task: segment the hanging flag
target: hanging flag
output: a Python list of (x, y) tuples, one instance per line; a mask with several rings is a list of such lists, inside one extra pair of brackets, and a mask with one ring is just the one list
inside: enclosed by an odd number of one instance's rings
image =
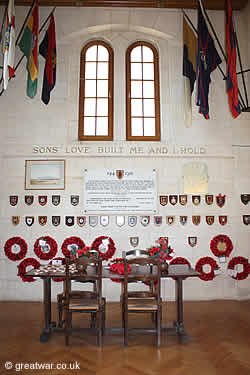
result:
[(233, 117), (236, 118), (241, 112), (239, 101), (238, 90), (238, 86), (236, 70), (236, 50), (235, 35), (232, 16), (232, 10), (230, 0), (226, 0), (225, 3), (226, 25), (226, 41), (227, 63), (227, 75), (226, 88), (228, 95), (228, 99), (231, 112)]
[(39, 23), (38, 8), (38, 0), (36, 0), (32, 13), (27, 22), (21, 39), (19, 45), (20, 49), (24, 54), (26, 56), (27, 60), (26, 68), (28, 72), (27, 87), (27, 94), (31, 99), (35, 96), (37, 91), (38, 71), (38, 27)]
[(209, 107), (208, 103), (209, 87), (211, 80), (210, 75), (217, 67), (222, 61), (215, 47), (214, 42), (208, 30), (208, 28), (202, 12), (200, 1), (198, 3), (198, 48), (196, 69), (197, 91), (197, 99), (196, 103), (199, 108), (199, 113), (202, 113), (205, 118), (209, 120)]
[(184, 95), (184, 122), (186, 127), (190, 127), (192, 123), (192, 94), (196, 77), (195, 69), (196, 67), (197, 45), (197, 39), (193, 31), (186, 21), (183, 15), (183, 61)]
[(7, 88), (9, 79), (14, 75), (15, 53), (15, 42), (16, 38), (15, 29), (15, 15), (14, 0), (9, 0), (7, 15), (6, 26), (4, 45), (4, 57), (3, 70), (4, 90), (8, 89)]
[(50, 93), (54, 87), (56, 82), (56, 44), (55, 25), (53, 13), (50, 17), (50, 22), (48, 30), (47, 30), (43, 40), (39, 47), (39, 52), (46, 60), (44, 71), (43, 83), (42, 94), (42, 101), (46, 104), (48, 104), (50, 100)]

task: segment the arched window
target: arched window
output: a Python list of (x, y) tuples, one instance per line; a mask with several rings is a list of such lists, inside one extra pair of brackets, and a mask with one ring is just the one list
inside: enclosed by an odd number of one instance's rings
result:
[(127, 82), (126, 86), (127, 92), (127, 107), (126, 111), (127, 115), (127, 121), (126, 130), (127, 134), (126, 138), (130, 141), (160, 141), (160, 112), (159, 89), (159, 70), (158, 53), (155, 47), (149, 43), (143, 42), (137, 42), (128, 47), (126, 54), (126, 78)]
[(92, 140), (96, 141), (100, 140), (113, 140), (113, 50), (107, 43), (98, 40), (89, 43), (81, 50), (80, 73), (79, 123), (79, 140)]

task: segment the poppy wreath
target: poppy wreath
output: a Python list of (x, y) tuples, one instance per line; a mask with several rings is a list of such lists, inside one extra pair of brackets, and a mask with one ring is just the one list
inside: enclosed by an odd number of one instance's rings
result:
[[(22, 260), (26, 256), (28, 248), (27, 243), (20, 237), (12, 237), (6, 241), (4, 248), (5, 254), (9, 259), (13, 261), (17, 261)], [(17, 253), (12, 252), (13, 248), (13, 246), (18, 246), (20, 251)]]
[[(92, 250), (95, 250), (99, 252), (99, 258), (103, 260), (107, 260), (111, 258), (114, 254), (116, 250), (116, 248), (114, 242), (111, 237), (104, 236), (100, 236), (95, 239), (92, 244), (91, 247)], [(105, 239), (109, 239), (108, 249), (105, 253), (101, 252), (99, 248), (102, 243), (103, 239), (104, 241)]]
[[(172, 265), (180, 264), (184, 264), (185, 266), (185, 264), (189, 265), (190, 268), (191, 266), (191, 265), (189, 261), (185, 258), (181, 257), (177, 257), (173, 259), (170, 263)], [(177, 278), (172, 278), (175, 279)]]
[[(58, 247), (56, 241), (52, 238), (48, 236), (44, 236), (37, 239), (34, 245), (34, 251), (38, 258), (42, 260), (48, 260), (54, 258), (57, 252)], [(49, 246), (49, 252), (45, 253), (45, 251), (44, 253), (40, 244), (39, 245), (40, 240), (44, 240)]]
[[(208, 281), (213, 280), (216, 275), (215, 276), (214, 270), (220, 269), (217, 263), (213, 258), (209, 257), (202, 257), (204, 258), (200, 258), (196, 264), (195, 270), (201, 273), (201, 275), (199, 276), (201, 280)], [(209, 273), (205, 273), (203, 270), (203, 266), (207, 264), (211, 266), (211, 270)]]
[[(55, 258), (49, 262), (50, 266), (52, 264), (53, 260), (61, 260), (63, 265), (65, 264), (65, 258), (61, 257), (56, 257), (58, 258)], [(64, 278), (54, 277), (51, 279), (56, 282), (60, 282), (64, 281)]]
[(243, 266), (243, 271), (237, 273), (237, 276), (232, 276), (233, 279), (240, 280), (246, 279), (248, 277), (250, 269), (248, 261), (248, 259), (241, 256), (239, 256), (231, 259), (228, 264), (228, 269), (234, 270), (235, 266), (235, 265), (242, 264)]
[[(124, 262), (123, 258), (116, 258), (112, 260), (111, 261), (108, 265), (110, 266), (110, 272), (120, 275), (124, 275)], [(116, 279), (112, 278), (110, 279), (114, 282), (120, 283), (124, 281), (120, 279)], [(129, 275), (131, 271), (131, 267), (129, 263), (127, 266), (128, 273)]]
[(218, 257), (228, 257), (232, 251), (233, 249), (233, 245), (231, 240), (228, 236), (220, 234), (212, 239), (210, 243), (210, 248), (214, 255)]
[(34, 258), (25, 258), (18, 266), (18, 276), (20, 276), (24, 283), (25, 282), (33, 282), (37, 279), (32, 276), (25, 276), (26, 272), (26, 268), (31, 265), (36, 269), (37, 269), (40, 267), (40, 263)]
[(71, 254), (71, 250), (69, 249), (68, 248), (69, 245), (75, 245), (79, 248), (77, 249), (81, 249), (85, 247), (85, 243), (84, 242), (81, 238), (73, 236), (65, 239), (61, 247), (63, 253), (65, 257), (69, 258)]

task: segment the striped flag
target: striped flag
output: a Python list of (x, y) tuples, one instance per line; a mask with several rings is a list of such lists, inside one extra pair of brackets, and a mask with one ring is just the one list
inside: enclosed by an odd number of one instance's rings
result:
[(196, 103), (199, 108), (199, 113), (202, 113), (205, 118), (209, 120), (209, 105), (208, 103), (209, 87), (211, 80), (210, 75), (217, 67), (222, 61), (215, 47), (214, 42), (209, 32), (201, 7), (199, 0), (198, 5), (198, 48), (196, 69), (197, 91), (197, 99)]
[(4, 57), (3, 70), (4, 90), (8, 89), (7, 88), (9, 79), (14, 75), (15, 53), (15, 42), (16, 38), (15, 27), (15, 15), (14, 0), (9, 0), (7, 15), (6, 27), (4, 45)]
[(184, 123), (186, 127), (190, 127), (192, 123), (192, 96), (196, 75), (195, 71), (196, 67), (197, 43), (197, 39), (193, 31), (186, 21), (184, 16), (183, 18), (183, 68), (184, 102)]
[(225, 3), (226, 27), (226, 37), (227, 67), (227, 75), (226, 88), (228, 95), (228, 99), (231, 112), (233, 117), (236, 118), (241, 112), (239, 101), (238, 84), (237, 80), (236, 67), (236, 61), (235, 34), (233, 25), (232, 14), (232, 10), (230, 0), (226, 0)]
[(24, 54), (26, 56), (27, 60), (26, 68), (28, 72), (27, 87), (27, 94), (31, 99), (35, 96), (37, 91), (38, 71), (38, 29), (39, 25), (38, 6), (38, 0), (36, 0), (32, 13), (28, 20), (21, 39), (19, 45), (20, 49)]

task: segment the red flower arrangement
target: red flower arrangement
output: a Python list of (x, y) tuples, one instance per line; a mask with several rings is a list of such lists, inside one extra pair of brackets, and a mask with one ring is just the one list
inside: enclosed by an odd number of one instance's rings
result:
[[(34, 245), (34, 251), (38, 258), (39, 258), (42, 260), (48, 260), (54, 258), (57, 253), (58, 245), (57, 247), (57, 242), (52, 238), (48, 236), (44, 236), (37, 239)], [(39, 241), (43, 241), (45, 242), (45, 246), (41, 246), (41, 242)]]
[(156, 242), (161, 246), (159, 247), (153, 247), (149, 249), (149, 254), (152, 259), (160, 259), (161, 263), (168, 261), (166, 260), (170, 260), (174, 257), (173, 256), (169, 254), (173, 254), (173, 250), (168, 244), (168, 239), (163, 237), (162, 237), (157, 241)]
[(235, 257), (230, 260), (228, 265), (228, 269), (234, 270), (234, 267), (239, 264), (242, 264), (243, 266), (243, 270), (242, 272), (238, 272), (236, 276), (231, 276), (236, 280), (242, 280), (247, 278), (249, 274), (250, 268), (250, 266), (248, 262), (248, 259), (241, 256), (237, 256), (239, 257)]
[(70, 258), (74, 259), (82, 257), (92, 258), (93, 259), (97, 259), (99, 253), (96, 251), (91, 249), (91, 247), (86, 247), (85, 245), (85, 247), (78, 249), (75, 246), (70, 252)]
[[(99, 252), (99, 255), (100, 259), (105, 260), (111, 259), (116, 250), (115, 244), (111, 237), (104, 236), (100, 236), (94, 240), (91, 246), (91, 249)], [(102, 252), (102, 249), (108, 249), (104, 252)]]
[[(120, 275), (124, 275), (124, 270), (125, 270), (124, 266), (124, 262), (123, 258), (114, 258), (109, 264), (110, 268), (110, 272)], [(124, 281), (120, 279), (116, 279), (112, 278), (110, 279), (114, 282), (120, 283)], [(129, 263), (127, 266), (128, 275), (131, 271), (131, 267)]]
[(33, 282), (37, 279), (32, 276), (25, 276), (26, 272), (26, 268), (31, 265), (36, 269), (38, 269), (40, 266), (40, 264), (36, 259), (32, 258), (25, 258), (18, 266), (18, 274), (24, 282)]
[(81, 249), (85, 247), (85, 244), (82, 239), (78, 237), (72, 236), (73, 237), (66, 238), (63, 243), (61, 247), (63, 253), (65, 257), (70, 257), (71, 251), (70, 247), (74, 244), (77, 249)]
[(228, 236), (220, 234), (212, 239), (210, 243), (210, 248), (214, 255), (218, 257), (228, 257), (233, 249), (233, 245), (231, 240)]
[[(12, 237), (6, 241), (4, 248), (5, 253), (8, 258), (13, 261), (18, 261), (22, 259), (26, 256), (28, 248), (27, 243), (20, 237)], [(18, 252), (13, 252), (14, 248), (15, 248), (20, 251)]]
[[(213, 280), (216, 275), (215, 276), (214, 270), (218, 270), (219, 268), (218, 264), (217, 263), (213, 258), (209, 257), (204, 257), (200, 259), (199, 259), (197, 263), (196, 264), (195, 270), (201, 273), (200, 279), (206, 281)], [(206, 264), (207, 264), (211, 266), (211, 270), (209, 273), (205, 273), (203, 270), (203, 266)]]

